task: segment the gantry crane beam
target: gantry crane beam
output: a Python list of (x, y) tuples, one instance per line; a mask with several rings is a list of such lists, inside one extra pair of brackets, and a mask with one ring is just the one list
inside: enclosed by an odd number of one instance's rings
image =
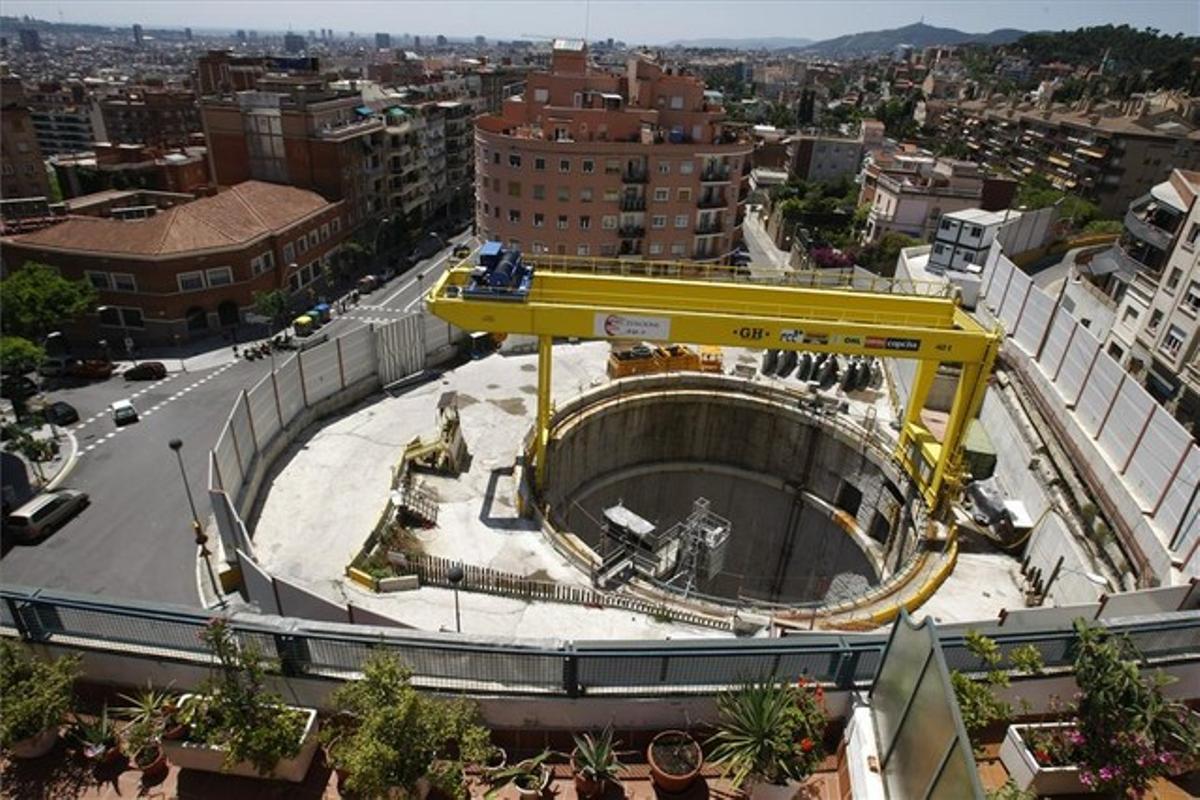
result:
[[(537, 483), (541, 485), (549, 433), (551, 344), (555, 337), (637, 340), (780, 349), (917, 359), (919, 365), (902, 426), (897, 456), (920, 486), (929, 505), (937, 507), (944, 482), (957, 479), (966, 422), (977, 413), (1000, 341), (1000, 332), (988, 330), (963, 311), (956, 299), (782, 285), (770, 285), (620, 274), (621, 269), (583, 272), (536, 270), (527, 292), (470, 293), (471, 266), (461, 265), (445, 273), (427, 295), (427, 307), (435, 315), (466, 330), (536, 335), (539, 341), (538, 415), (534, 449)], [(958, 385), (942, 439), (938, 440), (921, 421), (920, 413), (942, 363), (960, 365)]]

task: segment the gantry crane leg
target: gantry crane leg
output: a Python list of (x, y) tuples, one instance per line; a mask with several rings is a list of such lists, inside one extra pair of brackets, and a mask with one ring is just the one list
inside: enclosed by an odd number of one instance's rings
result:
[(546, 462), (546, 451), (548, 443), (551, 408), (552, 349), (553, 337), (548, 335), (539, 335), (538, 340), (538, 371), (537, 416), (534, 443), (535, 481), (537, 488), (541, 489), (544, 485)]

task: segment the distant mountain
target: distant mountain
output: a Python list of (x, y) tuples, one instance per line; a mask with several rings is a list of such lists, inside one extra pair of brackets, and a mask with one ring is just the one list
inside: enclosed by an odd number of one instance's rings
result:
[(897, 45), (908, 44), (918, 48), (936, 45), (956, 45), (970, 42), (991, 45), (1009, 44), (1021, 38), (1026, 32), (1013, 29), (1000, 29), (987, 33), (969, 33), (950, 28), (941, 28), (919, 23), (898, 28), (852, 34), (813, 43), (802, 49), (804, 54), (829, 57), (863, 56), (891, 52)]
[(761, 38), (707, 38), (675, 40), (666, 43), (666, 46), (675, 46), (691, 48), (707, 48), (749, 50), (776, 50), (796, 48), (803, 48), (813, 43), (813, 39), (792, 37), (763, 37)]

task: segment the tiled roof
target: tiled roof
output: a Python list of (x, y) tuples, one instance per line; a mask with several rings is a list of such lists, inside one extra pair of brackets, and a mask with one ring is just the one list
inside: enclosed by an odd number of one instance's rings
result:
[(330, 205), (320, 195), (308, 190), (256, 181), (248, 181), (229, 188), (212, 197), (203, 198), (159, 212), (153, 217), (135, 220), (117, 220), (109, 218), (73, 217), (59, 224), (31, 233), (10, 237), (7, 241), (13, 244), (70, 251), (144, 257), (185, 255), (192, 252), (241, 246), (265, 235), (282, 231)]

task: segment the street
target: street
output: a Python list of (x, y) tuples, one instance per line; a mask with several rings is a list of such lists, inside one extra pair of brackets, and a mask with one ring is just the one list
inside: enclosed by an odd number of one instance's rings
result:
[[(201, 521), (208, 519), (208, 453), (225, 422), (238, 392), (251, 387), (270, 371), (271, 359), (251, 361), (233, 358), (232, 349), (221, 344), (225, 357), (215, 351), (201, 363), (216, 365), (188, 372), (172, 371), (162, 382), (125, 382), (119, 375), (104, 381), (50, 391), (46, 399), (70, 402), (80, 413), (80, 422), (70, 427), (78, 443), (77, 462), (60, 487), (87, 491), (92, 505), (39, 543), (14, 545), (0, 560), (0, 579), (9, 584), (55, 588), (110, 596), (194, 605), (200, 604), (190, 510), (175, 457), (167, 445), (172, 438), (183, 440), (182, 460)], [(454, 260), (450, 255), (453, 246), (468, 239), (470, 235), (455, 237), (445, 248), (373, 292), (325, 327), (331, 337), (366, 324), (387, 324), (419, 309), (424, 292)], [(117, 399), (130, 399), (140, 415), (140, 422), (121, 428), (115, 427), (106, 409)], [(179, 362), (163, 359), (174, 371)]]

